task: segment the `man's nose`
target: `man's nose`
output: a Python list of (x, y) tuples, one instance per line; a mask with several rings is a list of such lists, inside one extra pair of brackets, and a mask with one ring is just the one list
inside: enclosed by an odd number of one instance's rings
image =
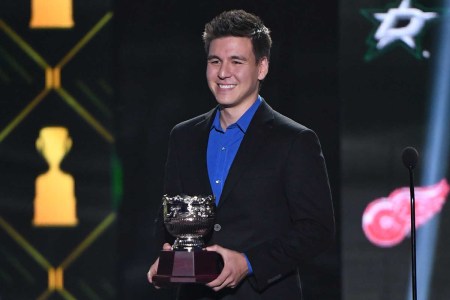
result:
[(231, 71), (228, 63), (222, 63), (219, 70), (218, 75), (218, 76), (220, 79), (224, 79), (230, 77), (231, 75)]

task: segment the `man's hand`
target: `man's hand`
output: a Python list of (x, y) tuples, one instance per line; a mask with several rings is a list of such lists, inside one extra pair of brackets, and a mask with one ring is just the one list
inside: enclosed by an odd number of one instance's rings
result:
[(248, 273), (248, 268), (246, 259), (244, 254), (228, 249), (222, 247), (218, 245), (212, 245), (214, 246), (207, 247), (206, 250), (211, 251), (215, 251), (222, 256), (224, 263), (224, 267), (222, 271), (216, 279), (206, 284), (215, 291), (218, 291), (226, 287), (235, 288), (245, 277)]
[[(155, 288), (159, 289), (159, 287), (154, 284), (153, 281), (153, 276), (156, 275), (158, 267), (159, 259), (158, 257), (156, 260), (151, 266), (147, 274), (148, 281), (154, 285), (155, 287)], [(163, 246), (163, 250), (171, 250), (172, 248), (170, 244), (166, 243)]]

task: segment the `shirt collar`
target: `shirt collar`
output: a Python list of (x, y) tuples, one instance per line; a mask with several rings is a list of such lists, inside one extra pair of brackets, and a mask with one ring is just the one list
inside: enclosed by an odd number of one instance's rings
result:
[[(256, 100), (248, 110), (234, 123), (229, 126), (229, 128), (233, 126), (236, 126), (245, 134), (251, 121), (255, 113), (262, 101), (262, 98), (258, 95), (257, 99)], [(214, 119), (214, 120), (211, 126), (211, 129), (215, 129), (219, 131), (223, 132), (223, 129), (221, 128), (220, 121), (220, 109), (217, 109)]]

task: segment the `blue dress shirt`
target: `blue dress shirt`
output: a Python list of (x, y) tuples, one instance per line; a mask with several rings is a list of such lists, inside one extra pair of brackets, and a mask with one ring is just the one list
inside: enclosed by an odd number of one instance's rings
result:
[(209, 178), (213, 193), (216, 200), (216, 206), (219, 203), (225, 181), (241, 142), (254, 115), (262, 100), (259, 96), (254, 103), (236, 122), (228, 126), (227, 130), (223, 130), (220, 123), (220, 110), (217, 110), (210, 132), (209, 137), (207, 151), (207, 165)]
[[(255, 113), (262, 101), (261, 97), (259, 95), (258, 97), (252, 106), (234, 123), (228, 126), (225, 131), (222, 128), (220, 122), (220, 110), (217, 110), (210, 132), (207, 149), (207, 166), (210, 183), (216, 200), (216, 206), (219, 203), (225, 181), (231, 166), (249, 125)], [(247, 257), (245, 255), (250, 275), (252, 273), (252, 269)]]

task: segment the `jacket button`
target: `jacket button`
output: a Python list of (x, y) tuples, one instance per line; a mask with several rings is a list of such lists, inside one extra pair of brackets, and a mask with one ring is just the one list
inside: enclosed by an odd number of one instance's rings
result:
[(221, 225), (219, 224), (215, 224), (214, 227), (214, 231), (220, 231), (221, 229)]

